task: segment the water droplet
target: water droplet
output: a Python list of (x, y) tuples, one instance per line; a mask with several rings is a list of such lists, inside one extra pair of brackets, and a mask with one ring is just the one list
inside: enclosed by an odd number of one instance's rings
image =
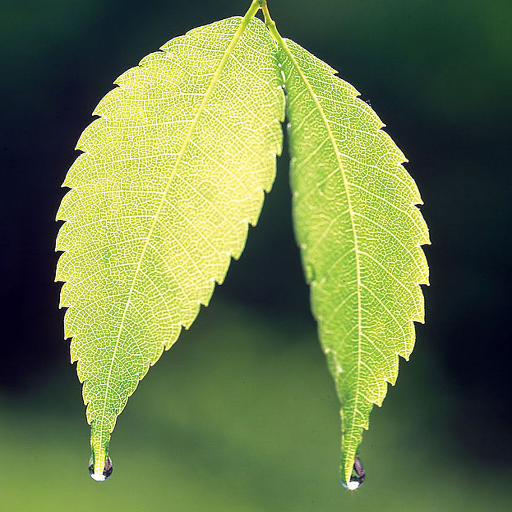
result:
[(99, 482), (106, 481), (112, 474), (113, 470), (113, 466), (111, 460), (107, 455), (105, 462), (104, 468), (102, 474), (99, 475), (94, 473), (94, 461), (91, 457), (89, 464), (88, 470), (89, 468), (89, 473), (92, 479)]
[(314, 280), (315, 274), (312, 265), (306, 263), (304, 266), (304, 269), (306, 281), (308, 283), (312, 283)]
[(342, 485), (349, 490), (355, 490), (359, 488), (364, 482), (365, 478), (365, 471), (363, 466), (358, 456), (356, 456), (353, 467), (352, 473), (348, 483), (342, 481)]

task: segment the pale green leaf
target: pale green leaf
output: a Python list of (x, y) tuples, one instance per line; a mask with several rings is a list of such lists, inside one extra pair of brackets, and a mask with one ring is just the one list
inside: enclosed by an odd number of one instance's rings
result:
[(422, 202), (415, 183), (402, 166), (405, 157), (382, 129), (383, 124), (370, 107), (358, 98), (358, 92), (350, 85), (335, 76), (335, 71), (295, 43), (281, 40), (280, 59), (285, 77), (291, 160), (294, 223), (307, 279), (311, 286), (312, 310), (318, 322), (320, 337), (341, 403), (342, 429), (342, 451), (341, 476), (345, 484), (349, 482), (363, 430), (368, 428), (369, 415), (373, 404), (381, 405), (387, 390), (387, 383), (395, 383), (398, 371), (398, 356), (409, 358), (415, 341), (414, 322), (422, 322), (424, 318), (423, 296), (419, 284), (428, 284), (428, 267), (420, 245), (429, 243), (427, 227), (416, 205)]
[(60, 229), (56, 248), (64, 252), (59, 261), (56, 280), (64, 281), (60, 306), (69, 308), (65, 316), (65, 335), (72, 338), (71, 351), (83, 389), (88, 421), (92, 424), (91, 442), (94, 456), (94, 476), (101, 479), (111, 434), (117, 418), (149, 367), (177, 340), (182, 327), (188, 328), (197, 316), (201, 304), (208, 305), (215, 283), (222, 283), (232, 257), (237, 259), (243, 251), (249, 224), (256, 225), (265, 192), (270, 190), (275, 176), (275, 156), (281, 152), (282, 136), (280, 123), (284, 115), (284, 96), (276, 62), (275, 45), (261, 21), (252, 19), (257, 6), (243, 18), (232, 18), (201, 27), (171, 41), (116, 80), (117, 86), (100, 103), (93, 114), (100, 116), (83, 133), (76, 147), (83, 151), (70, 170), (63, 186), (72, 188), (64, 198), (57, 219), (66, 221)]

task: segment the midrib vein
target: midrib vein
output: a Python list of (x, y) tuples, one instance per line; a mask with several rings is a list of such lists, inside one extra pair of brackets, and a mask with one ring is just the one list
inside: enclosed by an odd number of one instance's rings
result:
[[(340, 157), (340, 153), (328, 120), (322, 107), (309, 81), (303, 72), (294, 56), (289, 49), (284, 39), (281, 39), (283, 48), (288, 57), (291, 61), (295, 69), (304, 83), (315, 106), (320, 114), (322, 121), (325, 126), (329, 139), (335, 154), (337, 163), (341, 173), (350, 215), (351, 231), (354, 245), (356, 266), (357, 300), (358, 304), (357, 311), (358, 341), (358, 358), (357, 373), (356, 396), (354, 411), (357, 411), (360, 392), (359, 392), (361, 356), (362, 323), (361, 318), (362, 314), (361, 297), (360, 254), (359, 256), (358, 242), (355, 227), (354, 217), (355, 213), (353, 209), (346, 174)], [(344, 468), (346, 477), (347, 474), (347, 468)]]
[(113, 368), (126, 317), (127, 312), (131, 302), (135, 285), (141, 269), (144, 258), (156, 225), (165, 203), (174, 178), (185, 154), (187, 150), (199, 120), (204, 111), (228, 59), (253, 15), (248, 18), (249, 13), (242, 19), (240, 25), (227, 48), (218, 66), (206, 91), (203, 99), (194, 117), (177, 157), (152, 223), (144, 245), (133, 277), (117, 335), (107, 377), (102, 409), (100, 411), (98, 432), (102, 432), (104, 424), (107, 399), (108, 395)]

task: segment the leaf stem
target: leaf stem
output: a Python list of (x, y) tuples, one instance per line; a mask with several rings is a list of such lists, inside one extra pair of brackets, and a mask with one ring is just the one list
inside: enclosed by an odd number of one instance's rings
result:
[(263, 0), (253, 0), (253, 1), (250, 6), (241, 23), (245, 26), (255, 15), (259, 10), (261, 6)]
[(259, 6), (262, 10), (266, 26), (273, 37), (276, 41), (284, 50), (288, 52), (287, 46), (285, 42), (277, 30), (276, 25), (270, 14), (267, 3), (267, 0), (258, 0)]

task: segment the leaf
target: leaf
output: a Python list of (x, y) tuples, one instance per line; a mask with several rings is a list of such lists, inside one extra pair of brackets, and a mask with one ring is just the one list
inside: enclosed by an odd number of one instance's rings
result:
[(222, 283), (232, 257), (238, 258), (244, 247), (249, 224), (256, 225), (265, 193), (271, 189), (275, 174), (275, 156), (281, 152), (282, 136), (280, 124), (284, 115), (284, 96), (275, 59), (275, 44), (260, 20), (251, 20), (257, 5), (243, 18), (232, 18), (192, 30), (184, 36), (173, 39), (116, 80), (117, 87), (105, 96), (93, 113), (99, 116), (83, 133), (76, 148), (83, 151), (69, 171), (63, 186), (71, 188), (62, 202), (57, 219), (66, 221), (59, 231), (56, 250), (65, 251), (59, 259), (56, 280), (64, 281), (60, 306), (69, 308), (65, 316), (65, 337), (72, 337), (71, 356), (83, 385), (83, 397), (87, 407), (87, 419), (92, 426), (93, 478), (103, 479), (110, 437), (118, 416), (150, 366), (177, 340), (182, 327), (189, 328), (201, 307), (208, 304), (216, 282)]
[(369, 414), (374, 404), (381, 405), (387, 391), (387, 383), (395, 384), (398, 371), (398, 355), (407, 359), (413, 348), (415, 335), (413, 322), (424, 322), (423, 296), (419, 284), (428, 284), (428, 266), (420, 245), (429, 243), (427, 227), (416, 205), (422, 202), (415, 183), (402, 166), (405, 158), (387, 134), (381, 130), (383, 124), (369, 106), (358, 98), (358, 92), (349, 84), (334, 76), (334, 70), (293, 42), (281, 40), (280, 59), (284, 71), (289, 125), (294, 224), (301, 251), (307, 280), (311, 287), (312, 310), (318, 322), (320, 338), (341, 403), (342, 427), (341, 479), (350, 488), (356, 488), (358, 483), (350, 482), (358, 448), (362, 439), (362, 430), (368, 428)]

